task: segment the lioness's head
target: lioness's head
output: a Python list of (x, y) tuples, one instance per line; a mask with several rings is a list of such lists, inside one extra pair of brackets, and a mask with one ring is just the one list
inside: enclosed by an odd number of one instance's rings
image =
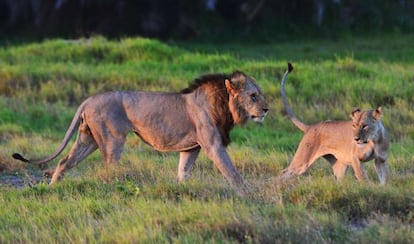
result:
[(268, 112), (268, 105), (263, 94), (261, 90), (254, 79), (250, 77), (239, 71), (234, 71), (230, 78), (225, 80), (225, 85), (227, 90), (229, 94), (229, 107), (232, 114), (233, 118), (235, 124), (244, 124), (250, 119), (256, 122), (263, 122), (264, 119)]
[(374, 110), (370, 110), (362, 111), (358, 108), (354, 109), (351, 114), (351, 117), (353, 121), (353, 133), (354, 139), (358, 144), (362, 144), (367, 143), (370, 139), (374, 139), (377, 133), (378, 129), (377, 125), (381, 118), (382, 112), (381, 106)]

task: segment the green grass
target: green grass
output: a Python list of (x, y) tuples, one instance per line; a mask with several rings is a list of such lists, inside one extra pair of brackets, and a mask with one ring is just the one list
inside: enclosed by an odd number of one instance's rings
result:
[[(333, 40), (296, 40), (280, 43), (163, 43), (155, 40), (139, 38), (128, 38), (117, 41), (98, 37), (88, 40), (69, 41), (56, 39), (43, 42), (3, 46), (0, 51), (0, 242), (33, 242), (37, 243), (62, 242), (122, 243), (131, 242), (243, 242), (264, 243), (268, 242), (307, 243), (311, 242), (412, 243), (414, 239), (414, 109), (414, 57), (413, 34), (395, 36), (355, 37)], [(160, 153), (153, 150), (133, 135), (128, 137), (122, 160), (115, 168), (105, 168), (99, 153), (95, 152), (67, 174), (61, 183), (50, 189), (42, 179), (42, 169), (14, 161), (10, 154), (20, 152), (29, 157), (39, 157), (52, 153), (60, 142), (77, 106), (85, 98), (96, 93), (111, 90), (179, 91), (187, 86), (194, 78), (207, 73), (228, 73), (239, 68), (257, 79), (269, 101), (271, 110), (263, 125), (251, 124), (232, 130), (233, 143), (227, 149), (236, 166), (253, 188), (253, 196), (242, 198), (237, 196), (207, 157), (201, 154), (187, 182), (179, 184), (175, 181), (178, 159), (178, 153)], [(277, 176), (289, 163), (303, 134), (285, 117), (280, 96), (280, 79), (286, 68), (287, 61), (292, 62), (295, 68), (287, 83), (287, 92), (294, 111), (303, 120), (309, 123), (329, 119), (347, 119), (353, 107), (369, 108), (382, 105), (384, 109), (384, 123), (390, 133), (392, 142), (389, 157), (391, 180), (387, 186), (379, 186), (372, 161), (366, 164), (369, 180), (364, 183), (356, 182), (351, 169), (343, 181), (335, 181), (329, 163), (320, 159), (303, 176), (281, 183)], [(16, 180), (18, 185), (4, 185)]]

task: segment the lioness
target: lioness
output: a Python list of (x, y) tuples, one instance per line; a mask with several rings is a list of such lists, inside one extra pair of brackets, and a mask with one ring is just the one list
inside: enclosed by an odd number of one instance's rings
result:
[(180, 151), (177, 180), (182, 181), (188, 177), (201, 148), (235, 190), (241, 195), (249, 191), (243, 179), (232, 163), (226, 150), (226, 146), (230, 143), (229, 131), (237, 124), (244, 124), (251, 119), (257, 122), (262, 122), (268, 112), (268, 105), (262, 92), (254, 79), (239, 71), (235, 71), (230, 75), (215, 74), (203, 76), (195, 80), (192, 85), (178, 93), (174, 92), (169, 93), (136, 91), (117, 91), (100, 94), (88, 98), (80, 105), (59, 148), (51, 155), (43, 159), (35, 160), (29, 160), (17, 153), (13, 154), (14, 158), (28, 163), (43, 164), (56, 158), (67, 145), (74, 132), (78, 129), (77, 138), (68, 155), (60, 160), (55, 170), (50, 171), (52, 178), (50, 184), (53, 184), (61, 178), (63, 172), (75, 166), (87, 156), (98, 148), (102, 154), (105, 161), (108, 165), (120, 160), (127, 134), (132, 131), (153, 148), (160, 151)]
[(326, 121), (311, 125), (306, 125), (297, 118), (291, 109), (286, 98), (285, 86), (285, 82), (288, 75), (293, 69), (292, 65), (288, 62), (288, 68), (283, 77), (281, 83), (281, 93), (282, 99), (287, 115), (294, 125), (305, 133), (289, 166), (281, 172), (281, 176), (284, 178), (302, 174), (320, 157), (324, 157), (332, 164), (334, 174), (338, 180), (343, 177), (348, 166), (351, 165), (354, 171), (356, 178), (361, 181), (366, 177), (365, 172), (361, 163), (374, 159), (377, 173), (381, 184), (386, 184), (389, 177), (389, 169), (387, 161), (387, 152), (389, 145), (389, 138), (386, 130), (381, 120), (382, 111), (380, 106), (374, 110), (361, 111), (360, 109), (354, 109), (351, 114), (352, 120), (346, 121)]

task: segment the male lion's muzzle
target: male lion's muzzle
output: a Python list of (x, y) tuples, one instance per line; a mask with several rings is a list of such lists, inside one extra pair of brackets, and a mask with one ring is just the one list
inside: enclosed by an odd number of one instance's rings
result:
[(252, 115), (251, 114), (251, 119), (256, 122), (261, 123), (263, 122), (265, 117), (267, 114), (269, 110), (270, 109), (265, 108), (267, 109), (263, 109), (262, 114), (260, 116)]

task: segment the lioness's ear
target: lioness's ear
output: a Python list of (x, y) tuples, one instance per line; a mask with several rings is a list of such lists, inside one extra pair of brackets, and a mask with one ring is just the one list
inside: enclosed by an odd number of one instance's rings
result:
[(377, 120), (381, 119), (382, 113), (382, 107), (380, 106), (374, 111), (373, 112), (373, 117)]

